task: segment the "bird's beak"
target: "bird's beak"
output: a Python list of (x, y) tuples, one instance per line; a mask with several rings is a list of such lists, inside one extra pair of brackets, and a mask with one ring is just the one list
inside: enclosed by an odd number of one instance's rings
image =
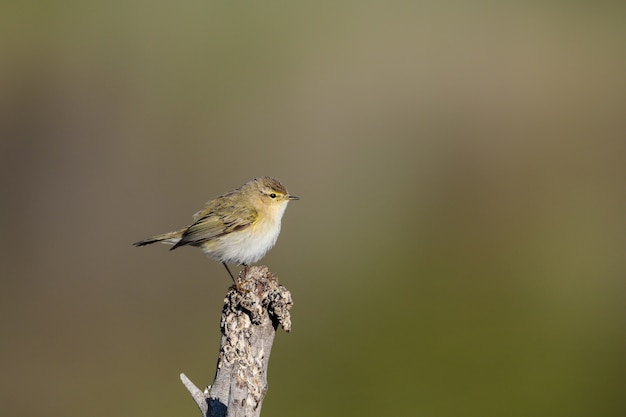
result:
[(289, 195), (288, 198), (290, 200), (299, 200), (300, 198), (300, 197)]

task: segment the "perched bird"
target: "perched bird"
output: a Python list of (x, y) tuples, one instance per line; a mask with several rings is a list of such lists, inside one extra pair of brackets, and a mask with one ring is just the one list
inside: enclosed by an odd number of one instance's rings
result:
[(259, 260), (275, 245), (281, 229), (281, 219), (290, 200), (296, 200), (300, 198), (291, 195), (280, 181), (269, 177), (261, 177), (249, 181), (239, 188), (222, 195), (208, 202), (204, 208), (193, 216), (194, 222), (190, 225), (179, 230), (154, 236), (134, 243), (135, 246), (143, 246), (158, 242), (174, 245), (171, 250), (187, 245), (199, 247), (207, 255), (223, 264), (234, 282), (238, 284), (227, 264), (232, 263), (246, 266)]

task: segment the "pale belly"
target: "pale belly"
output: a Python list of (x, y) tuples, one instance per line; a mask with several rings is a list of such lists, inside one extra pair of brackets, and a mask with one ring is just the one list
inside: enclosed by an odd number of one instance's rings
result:
[(253, 264), (262, 258), (275, 244), (280, 233), (281, 226), (280, 221), (274, 222), (269, 222), (250, 227), (242, 231), (235, 232), (206, 243), (201, 246), (204, 253), (213, 258), (221, 262), (237, 264)]

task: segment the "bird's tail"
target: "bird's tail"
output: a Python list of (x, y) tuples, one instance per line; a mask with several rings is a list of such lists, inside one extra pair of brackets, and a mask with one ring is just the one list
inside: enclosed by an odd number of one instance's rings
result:
[(148, 245), (159, 242), (167, 244), (174, 245), (179, 242), (183, 233), (185, 229), (180, 230), (166, 233), (154, 236), (137, 242), (133, 243), (134, 246), (143, 246)]

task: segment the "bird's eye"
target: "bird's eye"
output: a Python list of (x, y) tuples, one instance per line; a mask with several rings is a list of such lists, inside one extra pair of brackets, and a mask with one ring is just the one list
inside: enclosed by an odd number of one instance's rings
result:
[(272, 193), (268, 195), (273, 199), (276, 198), (277, 195), (274, 193)]

